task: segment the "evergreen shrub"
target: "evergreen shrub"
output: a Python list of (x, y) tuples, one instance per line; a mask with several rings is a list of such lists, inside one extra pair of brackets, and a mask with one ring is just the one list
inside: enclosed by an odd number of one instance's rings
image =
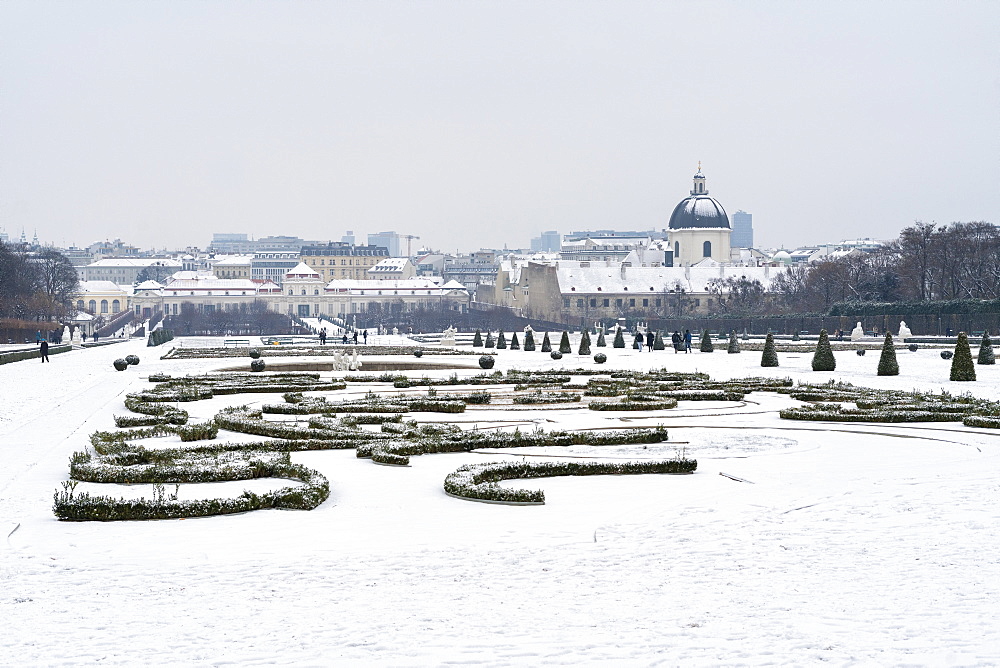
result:
[(251, 358), (253, 359), (257, 359), (261, 357), (261, 353), (259, 349), (255, 348), (250, 348), (248, 353)]
[(604, 333), (603, 328), (598, 335), (598, 338), (596, 343), (596, 347), (606, 347), (605, 333)]
[(739, 342), (736, 331), (731, 329), (727, 351), (730, 354), (740, 353), (741, 351)]
[(118, 371), (123, 371), (127, 369), (129, 365), (124, 359), (116, 359), (113, 363), (114, 368)]
[(866, 352), (866, 350), (864, 349), (859, 349), (855, 351), (858, 356), (865, 356)]
[(495, 361), (494, 357), (489, 355), (483, 355), (478, 359), (479, 366), (483, 369), (490, 369), (494, 367)]
[(914, 352), (916, 352), (919, 348), (917, 344), (909, 344), (907, 347), (909, 351)]
[(124, 358), (126, 362), (130, 365), (139, 365), (140, 361), (139, 357), (133, 354), (130, 354)]
[(613, 348), (625, 348), (625, 344), (623, 330), (621, 327), (617, 327), (615, 336), (613, 342)]
[(827, 331), (821, 328), (817, 347), (812, 362), (812, 369), (815, 371), (834, 371), (836, 367), (836, 361), (829, 341)]
[(251, 363), (250, 368), (252, 372), (260, 372), (264, 371), (266, 365), (264, 360), (260, 359), (254, 359)]
[(541, 352), (552, 352), (551, 342), (550, 341), (548, 332), (545, 332), (543, 338), (541, 348)]
[(714, 352), (714, 345), (711, 339), (711, 336), (706, 328), (702, 333), (700, 348), (701, 352), (709, 353)]
[(591, 342), (590, 335), (587, 329), (582, 329), (581, 337), (578, 354), (582, 356), (589, 356), (591, 353)]
[(568, 354), (572, 352), (570, 342), (569, 335), (567, 331), (563, 331), (561, 336), (559, 348), (559, 352), (564, 354)]
[(992, 345), (991, 339), (988, 333), (984, 332), (980, 346), (977, 362), (980, 365), (995, 365), (995, 356)]
[(550, 354), (551, 359), (556, 360), (562, 359), (563, 355), (561, 352), (557, 351), (551, 351)]
[(525, 332), (524, 339), (524, 344), (523, 349), (526, 351), (533, 351), (536, 349), (533, 332), (529, 327)]
[(959, 332), (958, 339), (952, 361), (950, 377), (950, 381), (976, 381), (976, 376), (975, 366), (973, 362), (966, 332)]
[(417, 358), (421, 358), (423, 355), (423, 351), (419, 349), (416, 349), (413, 354)]
[(520, 350), (520, 345), (517, 334), (518, 333), (514, 332), (511, 337), (510, 344), (510, 350)]
[(894, 376), (899, 375), (899, 368), (892, 336), (891, 334), (887, 332), (884, 341), (878, 366), (877, 375), (882, 376)]
[(653, 350), (664, 350), (665, 346), (663, 338), (660, 331), (658, 330), (655, 335), (653, 346)]
[(501, 330), (498, 334), (496, 346), (497, 349), (507, 349), (507, 343), (503, 332)]
[(761, 360), (761, 367), (779, 367), (779, 362), (775, 346), (773, 334), (769, 332), (766, 337)]
[(597, 353), (594, 357), (594, 361), (598, 364), (604, 364), (607, 360), (607, 356), (603, 353)]
[(481, 331), (477, 328), (475, 331), (475, 333), (472, 345), (474, 347), (483, 347), (483, 341)]
[(941, 358), (945, 360), (947, 360), (952, 359), (954, 355), (953, 351), (946, 350), (942, 350), (940, 353)]
[(486, 336), (485, 343), (485, 348), (491, 349), (496, 347), (496, 341), (493, 336), (491, 331), (488, 331)]

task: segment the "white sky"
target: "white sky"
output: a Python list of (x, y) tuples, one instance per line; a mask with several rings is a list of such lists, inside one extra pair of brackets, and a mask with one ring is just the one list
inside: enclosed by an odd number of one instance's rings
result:
[(663, 228), (701, 159), (711, 192), (732, 213), (740, 208), (753, 213), (758, 245), (793, 245), (859, 236), (892, 237), (912, 221), (1000, 220), (1000, 2), (249, 2), (5, 2), (0, 3), (0, 230), (61, 244), (83, 245), (115, 236), (143, 247), (206, 246), (214, 231), (338, 240), (350, 228), (359, 235), (392, 229), (444, 250), (525, 246), (543, 230)]

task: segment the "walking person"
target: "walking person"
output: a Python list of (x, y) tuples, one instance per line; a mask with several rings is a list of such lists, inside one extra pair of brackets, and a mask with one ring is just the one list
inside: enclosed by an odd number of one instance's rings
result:
[(686, 353), (690, 353), (692, 345), (692, 335), (689, 329), (686, 329), (683, 338), (684, 345)]
[(40, 342), (40, 349), (41, 359), (42, 363), (49, 362), (49, 344), (47, 340), (43, 339)]
[(353, 333), (353, 344), (356, 345), (358, 344), (358, 333), (359, 332), (355, 331)]
[(675, 330), (671, 337), (672, 344), (675, 351), (675, 354), (679, 352), (682, 346), (682, 342), (683, 340), (679, 332)]
[(654, 345), (655, 339), (655, 335), (651, 329), (647, 329), (646, 338), (647, 351), (652, 351)]
[(367, 345), (367, 342), (368, 334), (367, 330), (364, 330), (363, 333), (364, 344)]
[(320, 331), (319, 337), (321, 345), (325, 345), (327, 336), (326, 330), (325, 328)]
[(634, 338), (634, 345), (633, 347), (641, 352), (643, 348), (643, 344), (644, 340), (643, 336), (641, 332), (637, 331)]

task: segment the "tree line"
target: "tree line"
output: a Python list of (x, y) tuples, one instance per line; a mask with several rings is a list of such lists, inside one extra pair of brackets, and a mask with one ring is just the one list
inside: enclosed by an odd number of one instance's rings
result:
[(23, 244), (11, 244), (0, 242), (0, 319), (4, 320), (6, 329), (31, 328), (36, 322), (57, 321), (73, 310), (72, 297), (79, 287), (78, 273), (71, 262), (59, 251), (49, 248), (32, 248)]
[(853, 306), (866, 303), (909, 303), (908, 310), (921, 309), (920, 303), (949, 302), (956, 300), (1000, 300), (1000, 228), (987, 222), (954, 223), (946, 225), (917, 222), (900, 232), (898, 238), (872, 251), (856, 251), (803, 266), (791, 267), (780, 273), (768, 288), (756, 280), (742, 279), (716, 280), (709, 289), (718, 295), (716, 310), (717, 314), (741, 317), (789, 314), (820, 314), (855, 310)]

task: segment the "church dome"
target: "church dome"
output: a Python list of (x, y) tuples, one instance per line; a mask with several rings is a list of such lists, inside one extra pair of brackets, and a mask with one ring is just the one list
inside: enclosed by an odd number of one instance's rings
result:
[(700, 169), (694, 177), (694, 186), (689, 197), (678, 203), (672, 213), (668, 224), (669, 229), (698, 229), (713, 228), (730, 229), (729, 217), (720, 203), (715, 199), (709, 196), (705, 178)]

